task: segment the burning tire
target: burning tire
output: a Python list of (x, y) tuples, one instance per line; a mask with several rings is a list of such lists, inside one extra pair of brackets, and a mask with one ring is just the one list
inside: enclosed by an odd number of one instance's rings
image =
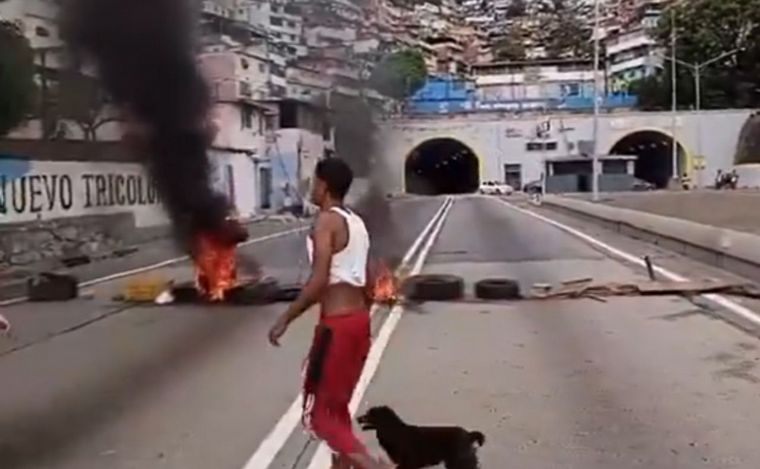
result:
[(227, 301), (232, 304), (241, 306), (250, 305), (261, 305), (275, 302), (280, 291), (279, 285), (276, 280), (265, 278), (258, 282), (251, 284), (238, 285), (227, 292)]
[(511, 279), (485, 279), (475, 283), (475, 294), (477, 298), (487, 300), (512, 300), (521, 298), (519, 282)]
[(462, 278), (454, 275), (445, 275), (434, 274), (430, 275), (420, 275), (408, 278), (404, 283), (404, 291), (407, 298), (413, 301), (447, 301), (461, 299), (464, 295), (464, 282)]

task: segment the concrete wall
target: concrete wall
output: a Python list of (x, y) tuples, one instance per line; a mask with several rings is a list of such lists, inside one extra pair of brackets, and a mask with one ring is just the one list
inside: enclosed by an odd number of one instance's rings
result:
[[(471, 148), (480, 159), (481, 180), (503, 180), (503, 164), (521, 164), (523, 183), (540, 179), (542, 159), (578, 154), (578, 141), (592, 139), (593, 116), (572, 114), (535, 115), (531, 116), (493, 113), (461, 115), (422, 119), (399, 119), (381, 123), (378, 137), (380, 156), (386, 160), (392, 181), (391, 190), (403, 190), (405, 160), (414, 148), (427, 140), (435, 138), (455, 138)], [(704, 111), (700, 116), (691, 112), (678, 113), (675, 127), (676, 139), (687, 153), (683, 168), (696, 183), (711, 184), (718, 169), (732, 168), (740, 130), (753, 110)], [(623, 138), (637, 131), (656, 130), (668, 136), (672, 135), (673, 125), (671, 113), (635, 113), (605, 114), (600, 118), (599, 137), (599, 153), (607, 153)], [(557, 141), (557, 150), (544, 152), (527, 152), (526, 144), (536, 140), (536, 128), (538, 124), (548, 120), (552, 123), (545, 141)], [(706, 166), (701, 173), (694, 169), (695, 156), (704, 154)]]
[(259, 159), (244, 153), (218, 150), (212, 150), (210, 154), (213, 164), (212, 185), (219, 192), (226, 195), (233, 204), (239, 215), (244, 218), (251, 218), (260, 211), (259, 176), (258, 172), (259, 164)]
[[(292, 187), (297, 186), (299, 193), (308, 198), (311, 183), (316, 163), (324, 156), (325, 143), (321, 134), (301, 129), (281, 129), (276, 132), (276, 143), (269, 148), (269, 158), (272, 170), (273, 187), (272, 204), (274, 209), (279, 209), (283, 207), (285, 196), (284, 188), (286, 184)], [(292, 196), (294, 203), (297, 197)]]
[(15, 159), (0, 159), (0, 225), (52, 219), (124, 213), (134, 213), (135, 226), (139, 228), (165, 224), (167, 220), (156, 192), (141, 165), (134, 163), (47, 161)]

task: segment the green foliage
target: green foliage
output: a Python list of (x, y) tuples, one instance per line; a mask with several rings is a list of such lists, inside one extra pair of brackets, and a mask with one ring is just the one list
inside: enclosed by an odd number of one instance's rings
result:
[[(738, 49), (738, 53), (704, 67), (701, 74), (702, 108), (748, 108), (760, 106), (760, 0), (695, 0), (679, 3), (664, 13), (654, 33), (659, 43), (668, 56), (672, 55), (672, 32), (675, 25), (676, 39), (676, 55), (679, 61), (694, 64), (701, 64), (730, 51)], [(635, 85), (647, 91), (642, 100), (642, 108), (656, 106), (662, 108), (670, 107), (671, 79), (671, 63), (666, 60), (663, 72), (657, 77)], [(695, 103), (694, 71), (680, 64), (677, 67), (678, 108), (692, 108)]]
[(590, 3), (583, 0), (539, 0), (536, 8), (539, 14), (540, 26), (539, 38), (541, 44), (545, 45), (549, 58), (589, 58), (593, 52), (592, 37), (592, 30), (588, 21), (591, 10)]
[(58, 86), (57, 111), (57, 118), (73, 120), (81, 129), (87, 141), (97, 141), (97, 130), (103, 125), (114, 120), (108, 113), (108, 97), (96, 79), (83, 74), (74, 68), (62, 72)]
[(396, 100), (401, 100), (411, 95), (424, 85), (427, 75), (427, 70), (423, 56), (419, 51), (412, 49), (406, 49), (392, 53), (384, 58), (374, 69), (370, 78), (370, 86), (380, 93)]
[(501, 39), (494, 44), (493, 49), (496, 60), (503, 61), (516, 61), (525, 60), (526, 56), (526, 49), (524, 43), (524, 34), (520, 27), (512, 27), (507, 36)]
[(33, 52), (28, 41), (13, 23), (0, 21), (0, 135), (3, 135), (21, 123), (32, 109), (35, 89), (34, 82), (34, 59)]

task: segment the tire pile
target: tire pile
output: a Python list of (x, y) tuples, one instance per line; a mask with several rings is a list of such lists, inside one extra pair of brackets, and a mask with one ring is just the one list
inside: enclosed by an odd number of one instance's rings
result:
[[(441, 274), (429, 274), (427, 275), (419, 275), (408, 278), (403, 285), (403, 291), (404, 297), (413, 302), (432, 301), (454, 301), (462, 299), (465, 294), (465, 282), (460, 276)], [(475, 285), (475, 295), (478, 299), (487, 300), (516, 300), (522, 298), (519, 285), (516, 280), (501, 278), (479, 280)]]

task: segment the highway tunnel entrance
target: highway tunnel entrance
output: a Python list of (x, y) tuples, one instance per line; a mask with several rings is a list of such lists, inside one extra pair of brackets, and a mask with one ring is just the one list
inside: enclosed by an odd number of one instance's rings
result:
[[(635, 132), (624, 137), (615, 144), (609, 154), (614, 155), (632, 155), (638, 157), (635, 166), (635, 177), (653, 184), (658, 188), (666, 188), (673, 175), (672, 150), (673, 138), (659, 131), (648, 130)], [(685, 151), (679, 143), (677, 148), (678, 158), (678, 170), (681, 174), (685, 157)]]
[(436, 138), (424, 142), (418, 146), (408, 155), (405, 165), (405, 185), (407, 193), (423, 195), (456, 194), (473, 193), (477, 191), (480, 185), (479, 166), (478, 158), (470, 148), (456, 139), (446, 138)]

